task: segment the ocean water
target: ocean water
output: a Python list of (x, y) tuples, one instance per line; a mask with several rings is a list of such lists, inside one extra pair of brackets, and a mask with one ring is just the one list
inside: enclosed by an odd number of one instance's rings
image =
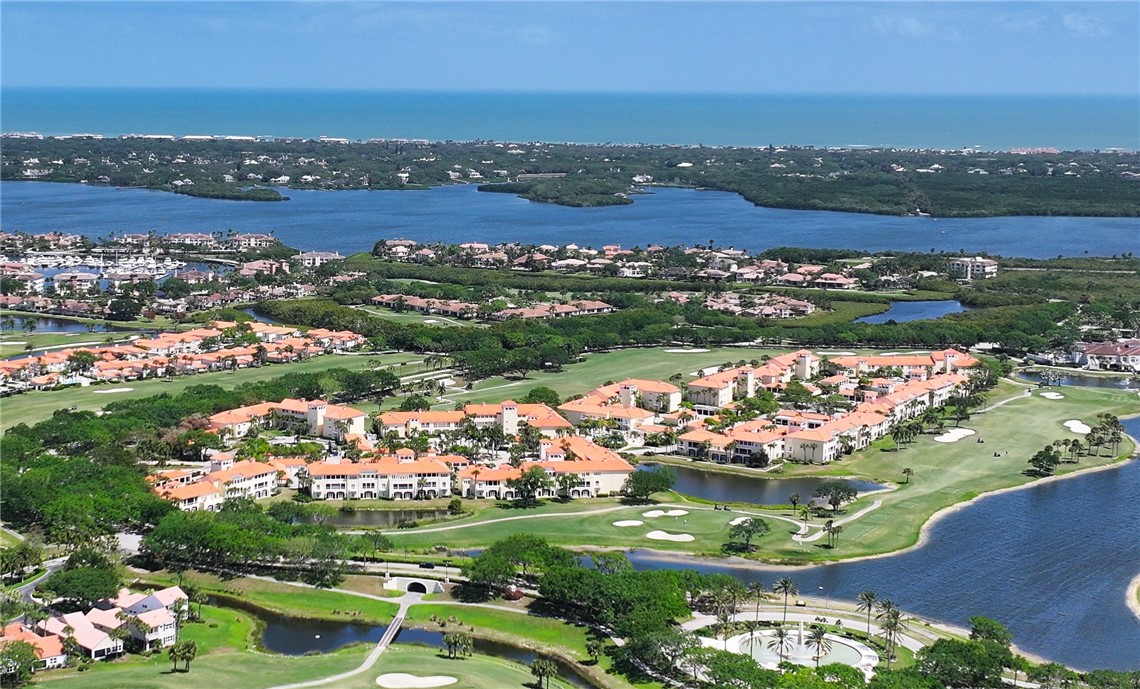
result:
[(1010, 149), (1024, 147), (1053, 147), (1063, 150), (1140, 149), (1140, 102), (1128, 96), (984, 96), (641, 94), (438, 92), (393, 92), (276, 90), (58, 89), (9, 87), (0, 91), (0, 126), (5, 132), (34, 131), (44, 134), (96, 133), (106, 135), (133, 133), (240, 135), (287, 137), (402, 138), (606, 143), (657, 143), (752, 146), (787, 145)]
[(284, 244), (305, 250), (334, 250), (345, 254), (370, 250), (378, 239), (402, 237), (424, 242), (460, 243), (468, 241), (576, 244), (597, 247), (616, 242), (629, 246), (704, 244), (708, 242), (756, 251), (781, 246), (913, 251), (982, 252), (1008, 256), (1048, 257), (1140, 253), (1140, 218), (1097, 218), (1025, 216), (966, 219), (941, 219), (759, 208), (734, 193), (655, 187), (629, 205), (592, 208), (572, 208), (528, 201), (508, 194), (478, 192), (474, 185), (452, 185), (423, 190), (350, 190), (330, 192), (285, 189), (289, 202), (253, 202), (195, 198), (161, 191), (33, 182), (0, 182), (0, 227), (7, 231), (43, 232), (64, 231), (99, 237), (112, 233), (211, 231), (273, 232)]

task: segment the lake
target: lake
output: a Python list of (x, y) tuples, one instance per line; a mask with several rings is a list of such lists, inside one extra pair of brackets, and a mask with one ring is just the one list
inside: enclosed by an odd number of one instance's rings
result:
[(29, 324), (33, 327), (32, 333), (86, 333), (124, 331), (128, 329), (94, 323), (87, 323), (76, 321), (49, 317), (13, 316), (0, 317), (0, 323), (9, 318), (12, 324), (4, 324), (0, 337), (11, 338), (29, 334), (24, 328)]
[(393, 526), (402, 521), (432, 521), (441, 519), (449, 515), (448, 511), (444, 509), (405, 509), (383, 510), (359, 509), (351, 512), (338, 511), (327, 523), (339, 527), (350, 527)]
[[(968, 617), (981, 614), (1006, 623), (1021, 649), (1081, 669), (1135, 669), (1140, 667), (1140, 622), (1127, 607), (1123, 598), (1129, 582), (1140, 570), (1140, 461), (1132, 461), (1117, 467), (985, 498), (936, 522), (929, 530), (927, 545), (890, 557), (793, 569), (746, 565), (734, 568), (696, 559), (665, 560), (645, 551), (631, 553), (630, 558), (639, 568), (694, 567), (703, 571), (729, 573), (748, 581), (759, 579), (768, 585), (783, 575), (793, 579), (802, 593), (854, 600), (862, 589), (871, 589), (917, 615), (968, 627)], [(1129, 435), (1140, 438), (1140, 417), (1122, 420)]]
[[(704, 470), (692, 467), (670, 465), (676, 475), (674, 490), (680, 493), (712, 501), (737, 502), (765, 505), (787, 504), (789, 495), (797, 493), (807, 500), (823, 481), (835, 479), (809, 478), (792, 478), (784, 479), (759, 475), (753, 477), (739, 474)], [(847, 480), (846, 482), (860, 492), (867, 492), (882, 489), (882, 485), (864, 481)], [(660, 465), (653, 464), (651, 459), (638, 465), (639, 470), (656, 470)]]
[(894, 321), (899, 323), (917, 320), (938, 318), (944, 315), (966, 311), (966, 307), (956, 300), (938, 300), (934, 301), (892, 301), (888, 311), (859, 318), (854, 322), (863, 323), (884, 323), (888, 321)]
[(756, 251), (785, 245), (866, 250), (977, 252), (1042, 258), (1060, 255), (1111, 255), (1140, 250), (1140, 218), (1021, 217), (941, 219), (761, 208), (732, 193), (655, 187), (629, 205), (582, 209), (527, 201), (508, 194), (478, 192), (473, 185), (453, 185), (417, 191), (347, 191), (283, 190), (292, 200), (280, 204), (196, 198), (153, 190), (7, 181), (0, 183), (0, 210), (6, 231), (44, 232), (61, 231), (100, 237), (110, 233), (236, 230), (244, 232), (273, 232), (286, 244), (304, 250), (335, 250), (345, 254), (370, 250), (378, 239), (404, 237), (423, 242), (509, 241), (600, 246), (618, 241), (627, 246), (704, 244), (708, 242)]
[[(1132, 376), (1089, 375), (1076, 372), (1066, 372), (1050, 370), (1045, 375), (1047, 384), (1057, 386), (1076, 386), (1117, 389), (1140, 388), (1140, 375)], [(1035, 383), (1041, 383), (1043, 379), (1043, 373), (1039, 371), (1018, 371), (1017, 378)]]

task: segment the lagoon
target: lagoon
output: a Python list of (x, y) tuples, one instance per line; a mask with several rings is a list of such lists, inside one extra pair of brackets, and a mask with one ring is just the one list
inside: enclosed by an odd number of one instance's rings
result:
[(282, 190), (291, 200), (280, 204), (196, 198), (153, 190), (10, 181), (0, 183), (0, 214), (6, 231), (44, 232), (59, 231), (101, 237), (113, 232), (207, 232), (231, 229), (246, 232), (272, 232), (286, 244), (304, 250), (334, 250), (347, 254), (370, 250), (378, 239), (404, 237), (423, 242), (509, 241), (600, 246), (618, 241), (627, 246), (706, 244), (711, 239), (717, 244), (757, 251), (780, 246), (856, 249), (866, 251), (944, 251), (1038, 257), (1093, 255), (1109, 256), (1129, 251), (1140, 252), (1140, 218), (1012, 217), (957, 219), (881, 216), (850, 213), (759, 208), (734, 193), (653, 187), (629, 205), (597, 208), (571, 208), (527, 201), (508, 194), (478, 192), (473, 185), (454, 185), (416, 191), (347, 191)]
[(935, 301), (892, 301), (888, 311), (855, 319), (859, 323), (884, 323), (890, 321), (899, 323), (917, 320), (939, 318), (945, 315), (962, 312), (969, 309), (956, 300), (939, 300)]

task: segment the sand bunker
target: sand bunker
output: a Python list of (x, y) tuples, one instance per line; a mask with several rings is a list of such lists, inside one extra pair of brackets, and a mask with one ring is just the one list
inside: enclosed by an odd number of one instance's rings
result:
[(753, 517), (745, 516), (741, 516), (730, 520), (729, 525), (735, 526), (751, 519)]
[(440, 322), (439, 321), (435, 319), (424, 319), (423, 322), (428, 324), (432, 324)]
[(1078, 420), (1070, 420), (1063, 423), (1064, 426), (1074, 433), (1081, 434), (1087, 434), (1091, 432), (1092, 428), (1083, 422)]
[(446, 686), (456, 683), (458, 678), (447, 676), (426, 676), (422, 677), (406, 673), (389, 673), (378, 676), (376, 683), (380, 686), (389, 689), (422, 689)]
[(1064, 398), (1064, 395), (1056, 392), (1048, 391), (1046, 392), (1041, 392), (1040, 395), (1041, 397), (1052, 400), (1059, 400)]
[(690, 542), (694, 540), (694, 535), (682, 533), (677, 534), (673, 534), (663, 531), (657, 530), (651, 532), (646, 535), (647, 538), (655, 540), (660, 540), (676, 542)]
[(677, 517), (687, 515), (689, 511), (678, 509), (673, 509), (669, 510), (651, 510), (643, 514), (642, 517), (653, 518), (667, 516)]
[(664, 352), (669, 353), (706, 353), (710, 351), (709, 349), (699, 348), (668, 348), (663, 350)]
[(134, 390), (133, 388), (129, 387), (121, 387), (119, 388), (113, 388), (102, 390), (97, 390), (91, 391), (97, 394), (108, 394), (130, 392)]
[(25, 341), (0, 341), (0, 345), (7, 346), (26, 346), (28, 343)]
[(857, 354), (855, 352), (847, 351), (828, 351), (820, 350), (815, 353), (822, 356), (854, 356)]
[(644, 522), (639, 520), (620, 520), (612, 523), (613, 526), (618, 527), (629, 527), (640, 526), (644, 524)]
[(955, 428), (949, 430), (942, 434), (934, 438), (934, 442), (947, 443), (951, 443), (956, 442), (966, 437), (974, 435), (975, 431), (971, 429), (961, 428)]

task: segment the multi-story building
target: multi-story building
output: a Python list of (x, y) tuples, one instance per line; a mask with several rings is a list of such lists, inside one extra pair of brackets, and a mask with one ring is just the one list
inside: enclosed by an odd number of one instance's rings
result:
[(998, 264), (995, 260), (978, 257), (969, 257), (951, 260), (948, 265), (950, 274), (967, 280), (991, 278), (998, 274)]

